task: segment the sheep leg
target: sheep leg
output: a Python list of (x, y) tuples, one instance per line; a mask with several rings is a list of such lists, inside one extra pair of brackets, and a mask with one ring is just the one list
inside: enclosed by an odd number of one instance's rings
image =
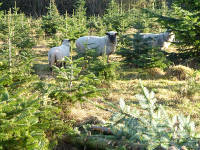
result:
[(107, 63), (109, 63), (109, 55), (107, 55)]
[(66, 62), (63, 62), (63, 65), (66, 70)]
[(50, 70), (52, 77), (53, 75), (53, 70), (51, 62), (49, 65), (50, 65)]
[(62, 64), (62, 61), (58, 60), (56, 62), (56, 67), (61, 68)]
[(57, 65), (58, 68), (61, 68), (62, 66), (62, 62), (58, 62)]
[(49, 58), (50, 62), (49, 60), (50, 72), (52, 72), (53, 71), (52, 66), (53, 65), (55, 61), (54, 57), (50, 56), (50, 60)]
[(50, 72), (52, 72), (53, 68), (52, 70), (52, 66), (50, 66)]

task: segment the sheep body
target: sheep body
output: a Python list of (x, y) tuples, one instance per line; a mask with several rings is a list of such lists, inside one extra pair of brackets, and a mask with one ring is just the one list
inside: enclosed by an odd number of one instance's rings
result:
[(160, 47), (163, 51), (163, 49), (167, 49), (171, 43), (173, 40), (174, 42), (175, 37), (176, 36), (172, 33), (168, 31), (165, 32), (157, 34), (149, 33), (141, 33), (140, 36), (141, 34), (143, 39), (148, 39), (148, 44), (152, 46), (153, 47)]
[(52, 70), (52, 66), (55, 64), (57, 65), (55, 66), (61, 67), (62, 65), (61, 61), (63, 61), (65, 56), (69, 57), (70, 55), (70, 43), (68, 39), (64, 39), (66, 40), (63, 40), (62, 45), (58, 47), (54, 47), (49, 50), (48, 55), (48, 59), (50, 67), (51, 71)]
[(85, 36), (81, 37), (76, 40), (76, 46), (79, 54), (80, 53), (85, 53), (87, 49), (96, 49), (97, 55), (99, 56), (105, 54), (108, 56), (114, 52), (116, 48), (117, 42), (117, 41), (116, 37), (117, 33), (113, 31), (111, 31), (106, 33), (106, 36), (101, 37), (97, 36)]

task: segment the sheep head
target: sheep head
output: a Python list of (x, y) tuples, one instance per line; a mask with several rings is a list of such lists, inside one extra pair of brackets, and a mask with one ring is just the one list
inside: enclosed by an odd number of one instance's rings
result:
[(70, 46), (70, 40), (68, 39), (64, 39), (62, 43), (62, 45), (69, 46)]
[(175, 34), (171, 31), (173, 30), (169, 29), (165, 32), (167, 33), (166, 36), (167, 34), (166, 40), (169, 42), (173, 42), (175, 39)]
[(118, 33), (114, 31), (110, 31), (105, 34), (107, 35), (109, 40), (110, 40), (111, 43), (115, 44), (117, 41), (117, 37), (116, 39), (117, 34)]

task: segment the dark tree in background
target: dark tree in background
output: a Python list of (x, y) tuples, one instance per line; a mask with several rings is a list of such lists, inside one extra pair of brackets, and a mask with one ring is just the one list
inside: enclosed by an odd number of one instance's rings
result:
[[(0, 0), (0, 3), (2, 3), (2, 5), (0, 8), (0, 10), (9, 10), (9, 8), (13, 8), (15, 5), (15, 1), (17, 6), (17, 7), (21, 9), (19, 10), (29, 16), (38, 17), (39, 17), (46, 14), (47, 12), (47, 8), (49, 5), (50, 0)], [(139, 8), (144, 8), (151, 7), (152, 5), (156, 8), (162, 5), (163, 2), (167, 2), (170, 7), (172, 0), (124, 0), (115, 0), (117, 3), (122, 4), (125, 9), (136, 7)], [(86, 4), (87, 11), (87, 15), (103, 15), (111, 0), (85, 0)], [(55, 0), (58, 9), (60, 13), (61, 14), (65, 14), (66, 10), (69, 14), (72, 14), (75, 9), (79, 7), (80, 3), (80, 0)]]
[[(50, 0), (0, 0), (0, 3), (2, 3), (0, 10), (9, 10), (9, 8), (13, 8), (15, 6), (15, 2), (18, 8), (19, 6), (20, 10), (20, 11), (24, 12), (26, 15), (30, 16), (39, 17), (46, 14), (48, 10), (47, 9), (47, 8), (49, 5)], [(105, 10), (106, 6), (109, 2), (109, 0), (86, 0), (87, 13), (90, 15), (91, 14), (103, 14), (104, 10)], [(57, 7), (60, 13), (61, 14), (65, 14), (66, 11), (71, 14), (72, 14), (74, 9), (78, 8), (80, 4), (80, 0), (55, 0)]]
[[(8, 10), (9, 8), (13, 8), (15, 5), (15, 1), (18, 8), (19, 6), (20, 10), (20, 11), (24, 12), (26, 15), (30, 15), (36, 17), (38, 17), (46, 14), (48, 10), (47, 9), (48, 5), (49, 7), (50, 0), (1, 0), (2, 5), (0, 10)], [(73, 11), (73, 9), (77, 8), (79, 3), (79, 0), (55, 0), (58, 9), (61, 14), (65, 14), (66, 10), (67, 11), (70, 13), (74, 12)]]
[(10, 8), (14, 8), (16, 2), (16, 6), (21, 9), (19, 10), (23, 12), (27, 15), (30, 16), (30, 15), (36, 17), (40, 16), (45, 13), (47, 12), (46, 6), (47, 8), (48, 4), (48, 1), (46, 0), (16, 0), (18, 1), (14, 0), (1, 0), (2, 5), (0, 10), (8, 10)]

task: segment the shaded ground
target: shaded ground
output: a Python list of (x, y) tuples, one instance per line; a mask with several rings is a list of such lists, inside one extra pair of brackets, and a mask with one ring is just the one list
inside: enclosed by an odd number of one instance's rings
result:
[(36, 53), (37, 58), (33, 61), (35, 62), (33, 68), (34, 66), (34, 69), (37, 75), (42, 79), (48, 78), (52, 78), (51, 72), (49, 71), (48, 58), (48, 52), (49, 48), (44, 45), (41, 45), (34, 47), (34, 49)]

